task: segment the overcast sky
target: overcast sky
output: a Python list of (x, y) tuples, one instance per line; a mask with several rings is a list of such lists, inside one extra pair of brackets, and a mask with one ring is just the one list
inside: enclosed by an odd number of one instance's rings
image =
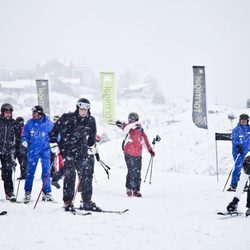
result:
[(82, 62), (92, 66), (95, 72), (106, 71), (114, 71), (118, 75), (128, 70), (135, 72), (142, 78), (149, 74), (158, 79), (167, 97), (192, 99), (192, 65), (202, 65), (206, 67), (206, 78), (208, 104), (218, 103), (239, 107), (245, 107), (246, 101), (250, 96), (250, 83), (248, 78), (250, 70), (250, 0), (107, 0), (0, 0), (0, 67), (6, 67), (12, 69), (21, 67), (32, 68), (39, 62), (53, 58), (58, 58)]

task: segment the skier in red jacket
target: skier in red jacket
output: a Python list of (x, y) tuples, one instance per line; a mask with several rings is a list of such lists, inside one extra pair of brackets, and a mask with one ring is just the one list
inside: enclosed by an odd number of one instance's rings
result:
[(142, 153), (142, 145), (146, 146), (147, 149), (153, 158), (155, 154), (148, 140), (148, 138), (144, 131), (139, 122), (139, 116), (136, 112), (131, 112), (128, 117), (128, 123), (123, 123), (119, 121), (115, 122), (117, 126), (123, 129), (125, 137), (122, 146), (128, 171), (127, 173), (126, 180), (127, 195), (129, 196), (142, 197), (142, 194), (140, 193), (141, 177)]

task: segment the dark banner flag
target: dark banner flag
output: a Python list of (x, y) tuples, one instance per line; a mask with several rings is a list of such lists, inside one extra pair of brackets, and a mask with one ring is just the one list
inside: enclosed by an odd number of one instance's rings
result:
[(193, 106), (192, 117), (193, 121), (197, 127), (201, 128), (208, 129), (207, 120), (206, 96), (205, 75), (205, 67), (203, 66), (193, 66), (194, 87), (193, 90)]
[(38, 105), (42, 106), (44, 110), (44, 112), (48, 115), (50, 115), (49, 95), (48, 80), (36, 80), (37, 90), (38, 101)]
[(231, 133), (215, 133), (215, 140), (232, 141), (231, 140)]

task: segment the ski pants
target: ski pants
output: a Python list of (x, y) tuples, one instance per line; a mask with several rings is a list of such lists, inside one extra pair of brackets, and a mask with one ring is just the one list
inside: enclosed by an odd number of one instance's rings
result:
[(245, 155), (241, 154), (240, 154), (237, 159), (237, 155), (234, 157), (235, 163), (234, 169), (232, 175), (231, 186), (233, 187), (237, 187), (237, 186), (239, 179), (242, 167), (243, 162)]
[(25, 192), (31, 192), (33, 184), (35, 173), (39, 159), (41, 160), (42, 168), (42, 179), (44, 187), (43, 188), (43, 192), (46, 193), (50, 193), (51, 191), (50, 171), (50, 149), (49, 149), (39, 152), (38, 152), (34, 150), (29, 150), (27, 154), (27, 175), (25, 181)]
[(125, 159), (128, 171), (127, 173), (126, 180), (126, 187), (127, 189), (131, 189), (135, 191), (140, 191), (141, 179), (141, 173), (142, 157), (140, 156), (133, 156), (125, 154)]
[(27, 153), (18, 153), (17, 158), (18, 161), (20, 166), (20, 176), (25, 177), (26, 177), (27, 171)]
[(8, 155), (0, 155), (0, 158), (2, 167), (1, 176), (4, 183), (4, 189), (6, 194), (9, 193), (13, 192), (13, 188), (12, 173), (14, 167), (15, 169), (16, 164), (14, 160), (12, 155), (10, 154), (6, 154)]
[(87, 202), (91, 201), (92, 195), (92, 184), (94, 169), (94, 155), (83, 155), (77, 154), (79, 155), (64, 152), (62, 156), (63, 156), (64, 162), (63, 170), (64, 174), (63, 193), (63, 202), (72, 202), (74, 198), (75, 189), (76, 173), (77, 170), (79, 181), (77, 185), (77, 191), (81, 192), (81, 197), (83, 202)]
[[(242, 173), (241, 173), (239, 181), (236, 189), (235, 196), (237, 198), (240, 200), (244, 189), (246, 185), (249, 178), (249, 175), (244, 172), (246, 171), (242, 171)], [(247, 200), (246, 207), (249, 208), (250, 208), (250, 187), (248, 187), (247, 194)]]

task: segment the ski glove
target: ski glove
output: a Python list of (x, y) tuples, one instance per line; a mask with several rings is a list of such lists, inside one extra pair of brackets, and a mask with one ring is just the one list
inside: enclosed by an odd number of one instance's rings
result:
[(237, 150), (237, 154), (242, 154), (243, 150), (242, 144), (239, 144), (236, 146)]
[(95, 138), (96, 142), (100, 142), (101, 140), (101, 136), (100, 136), (96, 134), (96, 137)]
[(115, 124), (116, 124), (117, 127), (122, 128), (123, 124), (123, 122), (122, 122), (118, 120), (117, 120)]
[(149, 152), (151, 155), (151, 157), (154, 157), (155, 156), (155, 152), (151, 149), (150, 148)]
[(52, 153), (56, 155), (58, 155), (60, 152), (59, 148), (57, 143), (50, 143), (50, 148)]
[(94, 146), (88, 147), (88, 154), (90, 155), (94, 155), (98, 154), (98, 148), (96, 144), (92, 145)]
[(27, 141), (23, 141), (22, 144), (23, 147), (26, 148), (28, 147), (28, 145)]
[(97, 161), (100, 161), (100, 157), (98, 153), (96, 153), (95, 156)]

